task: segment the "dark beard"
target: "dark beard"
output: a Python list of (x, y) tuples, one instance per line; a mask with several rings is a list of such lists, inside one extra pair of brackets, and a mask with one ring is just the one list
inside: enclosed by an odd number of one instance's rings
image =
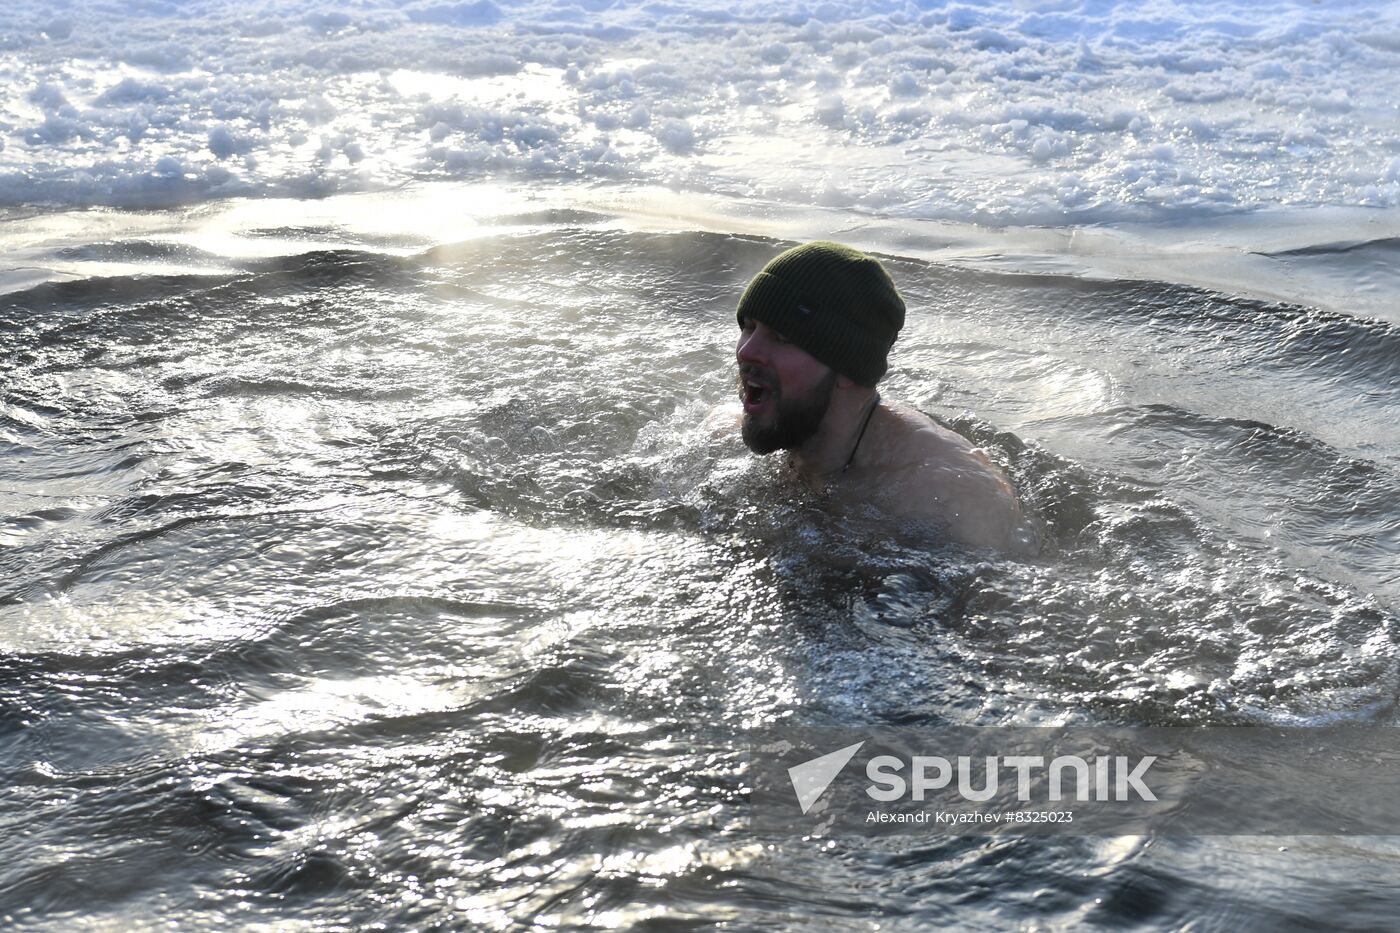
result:
[[(829, 406), (837, 375), (833, 369), (803, 400), (788, 400), (779, 396), (776, 401), (772, 423), (762, 428), (747, 414), (743, 417), (741, 433), (745, 443), (754, 454), (765, 455), (781, 449), (789, 450), (800, 446), (817, 432)], [(777, 392), (773, 387), (769, 392)]]

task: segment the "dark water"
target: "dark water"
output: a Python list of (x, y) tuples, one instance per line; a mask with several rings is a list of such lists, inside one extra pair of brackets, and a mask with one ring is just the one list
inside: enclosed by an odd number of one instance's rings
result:
[[(896, 259), (890, 265), (912, 309), (885, 390), (947, 420), (1000, 459), (1047, 530), (1048, 551), (1035, 561), (998, 561), (835, 519), (781, 487), (772, 465), (697, 429), (706, 411), (729, 397), (737, 290), (783, 244), (708, 234), (652, 235), (563, 227), (466, 243), (407, 258), (343, 249), (262, 261), (214, 277), (139, 275), (44, 285), (0, 300), (4, 403), (0, 432), (0, 923), (17, 929), (280, 928), (488, 929), (732, 924), (741, 929), (1381, 929), (1400, 915), (1399, 845), (1387, 839), (990, 839), (814, 840), (754, 837), (746, 828), (742, 730), (790, 721), (851, 726), (1079, 722), (1166, 724), (1395, 722), (1400, 536), (1399, 334), (1392, 325), (1165, 285), (980, 274)], [(93, 246), (139, 258), (142, 243)]]

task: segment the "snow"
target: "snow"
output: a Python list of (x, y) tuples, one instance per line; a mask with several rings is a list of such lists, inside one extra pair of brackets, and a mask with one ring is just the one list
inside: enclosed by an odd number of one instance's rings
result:
[(698, 0), (632, 4), (598, 0), (356, 0), (267, 0), (255, 7), (226, 0), (78, 0), (56, 12), (49, 2), (10, 0), (0, 21), (0, 205), (169, 207), (234, 196), (322, 197), (332, 193), (391, 189), (409, 181), (626, 182), (737, 198), (820, 205), (877, 216), (1004, 225), (1157, 222), (1277, 209), (1400, 205), (1400, 2), (1223, 0), (921, 2), (860, 0), (845, 4)]

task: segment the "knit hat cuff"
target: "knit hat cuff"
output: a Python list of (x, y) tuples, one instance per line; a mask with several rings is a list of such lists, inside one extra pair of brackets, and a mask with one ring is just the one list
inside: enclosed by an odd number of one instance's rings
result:
[(738, 305), (737, 318), (741, 326), (746, 318), (752, 318), (772, 328), (832, 369), (862, 385), (873, 387), (887, 370), (886, 357), (892, 344), (855, 323), (852, 319), (825, 306), (820, 298), (802, 294), (785, 279), (761, 271), (750, 283)]

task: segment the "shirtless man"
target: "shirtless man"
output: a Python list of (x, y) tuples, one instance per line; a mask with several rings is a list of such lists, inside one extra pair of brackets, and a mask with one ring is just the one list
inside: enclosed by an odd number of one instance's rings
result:
[(904, 322), (905, 306), (888, 274), (876, 259), (838, 243), (812, 242), (781, 254), (751, 281), (738, 304), (737, 315), (741, 330), (736, 351), (742, 415), (733, 411), (746, 446), (761, 455), (785, 449), (791, 476), (836, 505), (872, 505), (891, 517), (934, 525), (944, 537), (967, 546), (1025, 553), (1036, 549), (1008, 480), (979, 449), (911, 407), (883, 401), (874, 387), (886, 371), (888, 351)]

